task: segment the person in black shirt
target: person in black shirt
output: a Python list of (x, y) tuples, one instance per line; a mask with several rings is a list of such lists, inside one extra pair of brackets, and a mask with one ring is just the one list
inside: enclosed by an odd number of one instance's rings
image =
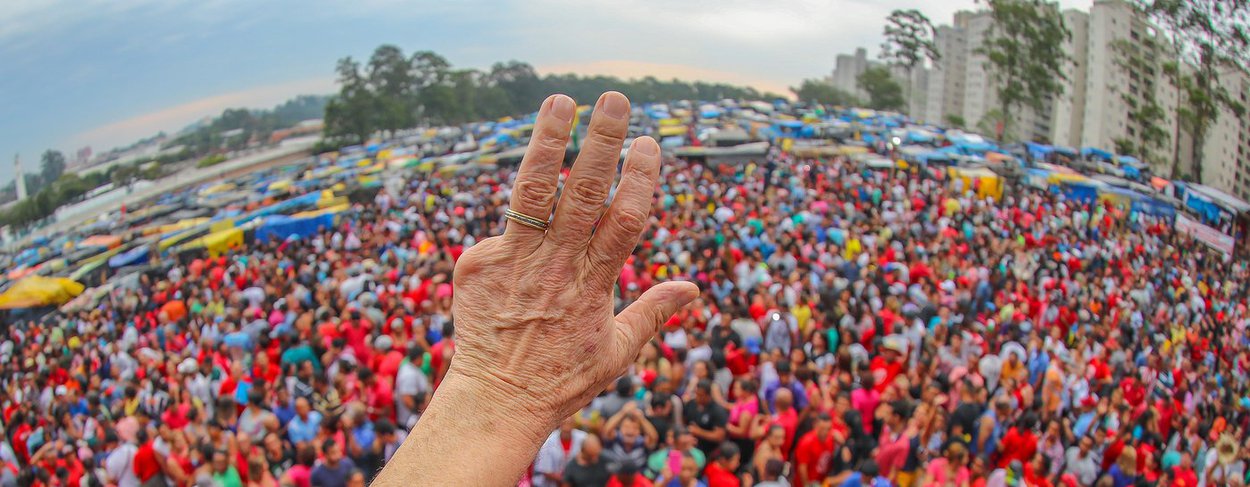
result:
[(602, 487), (606, 485), (610, 477), (607, 467), (607, 461), (600, 456), (602, 447), (599, 438), (594, 435), (587, 435), (577, 456), (563, 469), (563, 485), (571, 487)]
[(729, 415), (725, 409), (713, 401), (711, 394), (712, 382), (704, 378), (698, 382), (694, 399), (685, 405), (683, 416), (684, 420), (688, 423), (690, 432), (696, 437), (699, 449), (706, 454), (712, 453), (726, 437), (726, 427)]

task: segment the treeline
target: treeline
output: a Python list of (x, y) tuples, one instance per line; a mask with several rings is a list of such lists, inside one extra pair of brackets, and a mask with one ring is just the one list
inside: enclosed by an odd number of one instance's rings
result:
[(209, 122), (165, 142), (164, 147), (184, 146), (183, 156), (179, 160), (203, 157), (211, 153), (238, 150), (257, 142), (264, 143), (274, 131), (292, 127), (303, 120), (322, 118), (330, 97), (318, 95), (301, 95), (269, 110), (261, 110), (238, 108), (225, 109), (220, 115)]
[(341, 92), (325, 107), (325, 135), (336, 143), (356, 143), (377, 132), (401, 130), (424, 124), (457, 124), (532, 112), (550, 93), (563, 92), (582, 103), (593, 103), (603, 91), (620, 90), (637, 103), (689, 99), (709, 100), (727, 98), (771, 101), (780, 95), (760, 92), (752, 88), (716, 83), (659, 80), (653, 77), (625, 80), (610, 76), (582, 76), (570, 74), (540, 76), (530, 64), (517, 61), (495, 63), (488, 71), (454, 67), (445, 57), (430, 51), (419, 51), (407, 56), (398, 46), (384, 45), (377, 48), (369, 59), (363, 63), (350, 57), (340, 59), (336, 69)]

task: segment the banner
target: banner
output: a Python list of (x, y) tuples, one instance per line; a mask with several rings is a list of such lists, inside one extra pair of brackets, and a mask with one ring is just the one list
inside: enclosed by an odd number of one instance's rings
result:
[(1234, 238), (1219, 231), (1211, 227), (1194, 220), (1183, 214), (1177, 212), (1175, 223), (1175, 229), (1180, 232), (1188, 234), (1227, 255), (1232, 255), (1235, 244)]

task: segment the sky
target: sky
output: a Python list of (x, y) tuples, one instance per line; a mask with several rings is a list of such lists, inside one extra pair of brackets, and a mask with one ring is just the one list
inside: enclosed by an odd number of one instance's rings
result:
[[(956, 10), (977, 8), (975, 0), (783, 0), (767, 2), (736, 0), (694, 0), (678, 2), (651, 0), (522, 0), (437, 2), (420, 0), (287, 1), (203, 0), (0, 0), (0, 184), (12, 180), (14, 154), (20, 154), (25, 171), (37, 171), (39, 154), (48, 149), (62, 150), (68, 157), (86, 145), (98, 152), (164, 131), (171, 132), (230, 107), (268, 108), (299, 94), (335, 93), (333, 67), (341, 57), (367, 58), (376, 46), (391, 42), (407, 52), (432, 49), (459, 67), (487, 68), (494, 62), (516, 59), (530, 63), (541, 73), (607, 74), (628, 77), (652, 76), (735, 83), (781, 93), (803, 79), (830, 75), (836, 55), (864, 46), (874, 56), (879, 50), (884, 19), (895, 8), (918, 8), (937, 24), (948, 23)], [(1062, 7), (1087, 9), (1093, 0), (1060, 0)]]

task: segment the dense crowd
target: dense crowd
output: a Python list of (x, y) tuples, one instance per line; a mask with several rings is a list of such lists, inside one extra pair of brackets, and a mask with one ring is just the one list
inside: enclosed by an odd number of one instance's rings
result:
[[(977, 188), (926, 169), (868, 171), (845, 159), (797, 159), (775, 151), (761, 164), (710, 166), (671, 160), (663, 170), (650, 226), (622, 273), (617, 292), (618, 311), (657, 282), (676, 279), (696, 281), (703, 295), (667, 323), (628, 372), (546, 440), (522, 484), (538, 486), (1001, 486), (1243, 485), (1250, 474), (1246, 267), (1173, 232), (1169, 224), (1107, 204), (1066, 202), (1048, 193), (1011, 185), (1000, 199), (976, 197)], [(343, 214), (337, 225), (312, 238), (252, 243), (225, 256), (186, 258), (109, 293), (96, 309), (7, 327), (0, 353), (4, 439), (0, 447), (0, 486), (362, 486), (390, 459), (420, 415), (455, 354), (452, 271), (456, 259), (478, 240), (502, 233), (511, 173), (503, 170), (477, 175), (414, 177)]]

